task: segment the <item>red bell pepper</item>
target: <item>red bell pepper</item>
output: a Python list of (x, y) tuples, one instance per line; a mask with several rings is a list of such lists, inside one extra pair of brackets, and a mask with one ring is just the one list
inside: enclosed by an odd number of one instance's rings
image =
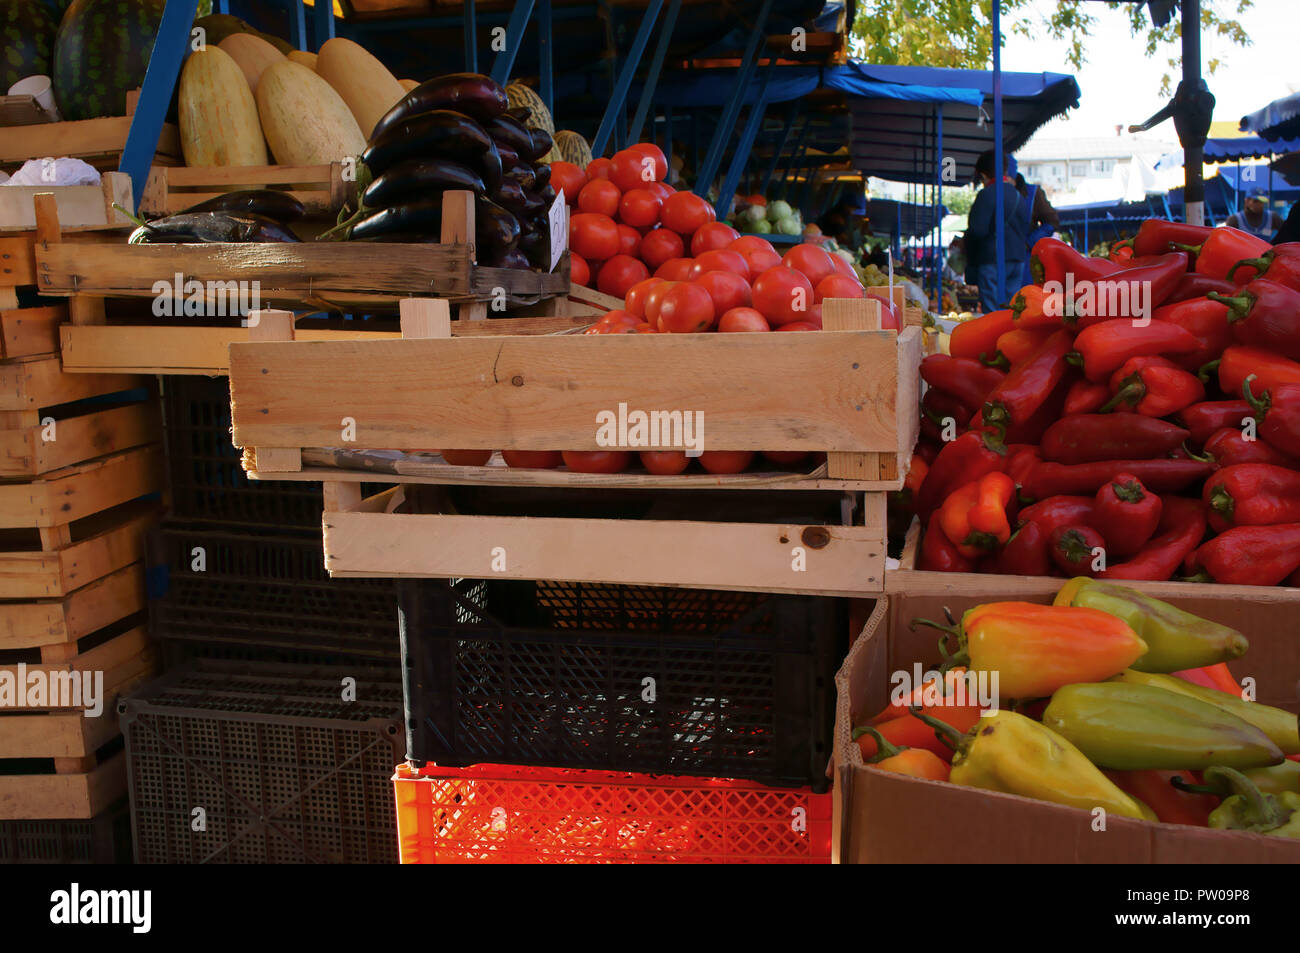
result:
[(1219, 361), (1217, 369), (1220, 388), (1225, 395), (1240, 395), (1245, 378), (1253, 375), (1255, 379), (1254, 390), (1271, 390), (1281, 384), (1300, 383), (1300, 364), (1263, 348), (1235, 345), (1226, 350)]
[[(921, 427), (923, 435), (935, 441), (945, 442), (945, 430), (949, 440), (966, 428), (975, 413), (975, 409), (947, 393), (936, 389), (928, 389), (921, 400)], [(952, 422), (950, 430), (948, 422), (950, 418)]]
[(1055, 575), (1055, 567), (1048, 552), (1050, 531), (1041, 522), (1031, 521), (1023, 524), (1014, 531), (1000, 552), (988, 559), (987, 563), (981, 563), (980, 571), (1011, 575), (1034, 576)]
[(1105, 383), (1088, 381), (1084, 378), (1072, 382), (1065, 399), (1062, 412), (1064, 416), (1091, 414), (1097, 411), (1111, 396), (1109, 388)]
[(1049, 537), (1049, 555), (1058, 568), (1068, 576), (1096, 576), (1105, 560), (1105, 539), (1095, 530), (1086, 526), (1073, 525), (1060, 527), (1052, 531)]
[(1255, 380), (1254, 375), (1248, 375), (1242, 385), (1245, 398), (1254, 411), (1257, 422), (1257, 436), (1281, 452), (1293, 456), (1300, 456), (1300, 384), (1282, 384), (1255, 397), (1252, 388)]
[(1159, 524), (1163, 508), (1161, 498), (1147, 490), (1134, 475), (1123, 473), (1100, 488), (1096, 496), (1091, 526), (1099, 532), (1105, 540), (1108, 559), (1127, 559), (1137, 554), (1151, 539)]
[(1018, 486), (1022, 485), (1024, 478), (1031, 468), (1042, 460), (1041, 451), (1038, 446), (1030, 445), (1013, 445), (1008, 447), (1008, 457), (1005, 471)]
[(1288, 243), (1283, 245), (1275, 246), (1256, 258), (1244, 259), (1235, 265), (1229, 277), (1240, 284), (1259, 279), (1266, 279), (1300, 291), (1300, 243)]
[(1204, 399), (1206, 390), (1200, 380), (1193, 374), (1160, 357), (1133, 357), (1111, 376), (1111, 387), (1114, 395), (1101, 412), (1125, 408), (1133, 410), (1136, 414), (1157, 418), (1172, 414)]
[(1006, 376), (1002, 371), (986, 366), (977, 360), (969, 358), (957, 358), (941, 354), (934, 354), (924, 358), (920, 365), (920, 376), (930, 388), (947, 393), (973, 410), (966, 420), (982, 405), (989, 393), (1001, 383)]
[(999, 428), (1004, 435), (1016, 424), (1026, 422), (1048, 400), (1067, 374), (1066, 354), (1070, 351), (1072, 337), (1069, 331), (1063, 329), (1053, 333), (1033, 355), (1011, 371), (998, 387), (988, 395), (982, 411), (982, 425)]
[[(1199, 402), (1183, 409), (1176, 417), (1188, 429), (1192, 443), (1202, 446), (1216, 432), (1225, 428), (1240, 428), (1248, 418), (1253, 418), (1254, 410), (1243, 400)], [(1241, 393), (1239, 383), (1236, 393)]]
[(913, 455), (914, 459), (918, 458), (924, 461), (928, 465), (932, 465), (944, 445), (945, 444), (927, 440), (922, 438), (918, 440), (917, 444), (913, 451)]
[(1219, 358), (1232, 341), (1229, 325), (1227, 304), (1201, 297), (1163, 306), (1155, 311), (1154, 319), (1168, 322), (1184, 328), (1197, 338), (1199, 346), (1196, 350), (1170, 358), (1175, 364), (1187, 370), (1196, 371), (1209, 362)]
[[(1049, 293), (1045, 300), (1045, 311), (1048, 315), (1062, 312), (1066, 326), (1082, 329), (1104, 321), (1123, 318), (1143, 322), (1153, 317), (1155, 310), (1167, 300), (1187, 270), (1187, 256), (1182, 252), (1168, 254), (1140, 267), (1127, 268), (1111, 276), (1082, 284), (1076, 279), (1063, 285), (1058, 298)], [(1044, 286), (1045, 291), (1056, 292), (1055, 286)]]
[(917, 561), (916, 569), (923, 571), (954, 572), (972, 572), (975, 568), (974, 562), (961, 555), (943, 532), (937, 519), (931, 519), (924, 533)]
[(1108, 566), (1099, 576), (1109, 579), (1128, 579), (1162, 581), (1169, 580), (1188, 556), (1196, 549), (1204, 537), (1207, 524), (1202, 501), (1172, 496), (1164, 498), (1162, 517), (1155, 536), (1131, 559), (1126, 562)]
[(1068, 464), (1080, 464), (1101, 460), (1161, 458), (1181, 445), (1189, 436), (1188, 431), (1169, 422), (1136, 414), (1089, 414), (1065, 417), (1050, 426), (1044, 434), (1041, 442), (1043, 459)]
[(1300, 470), (1300, 459), (1290, 457), (1280, 452), (1261, 439), (1247, 439), (1240, 428), (1226, 427), (1214, 432), (1204, 443), (1203, 451), (1221, 468), (1250, 463), (1271, 465)]
[(1035, 283), (1041, 285), (1052, 281), (1064, 283), (1067, 274), (1072, 274), (1074, 283), (1097, 280), (1122, 270), (1122, 266), (1105, 258), (1096, 258), (1082, 255), (1071, 246), (1055, 238), (1045, 237), (1036, 242), (1031, 251), (1030, 264)]
[(1176, 677), (1200, 686), (1226, 692), (1237, 697), (1241, 697), (1241, 685), (1231, 673), (1226, 663), (1222, 662), (1212, 665), (1194, 669), (1184, 670), (1172, 673)]
[(1211, 580), (1223, 584), (1273, 586), (1283, 581), (1300, 566), (1300, 522), (1265, 526), (1239, 526), (1232, 528), (1203, 544), (1192, 554), (1189, 564), (1196, 580)]
[(953, 491), (944, 502), (937, 515), (937, 520), (944, 533), (960, 554), (968, 559), (975, 559), (1006, 542), (1011, 533), (1007, 509), (1015, 493), (1014, 483), (1005, 473), (992, 472)]
[(1053, 333), (1053, 329), (1049, 327), (1015, 329), (998, 338), (997, 351), (1006, 358), (1010, 369), (1014, 369), (1034, 354)]
[(1022, 526), (1030, 522), (1037, 523), (1048, 533), (1058, 528), (1073, 525), (1090, 525), (1095, 504), (1094, 496), (1084, 496), (1059, 495), (1042, 500), (1020, 510), (1018, 518)]
[(952, 357), (979, 360), (982, 355), (992, 359), (996, 350), (996, 341), (1001, 335), (1014, 328), (1011, 310), (998, 310), (957, 324), (951, 333), (949, 343), (949, 353)]
[(1195, 272), (1216, 278), (1227, 278), (1229, 273), (1240, 260), (1259, 256), (1271, 248), (1270, 243), (1246, 232), (1227, 226), (1213, 228), (1199, 245), (1193, 246), (1189, 243), (1170, 242), (1170, 246), (1196, 255)]
[(1228, 296), (1211, 292), (1207, 297), (1228, 306), (1228, 320), (1233, 341), (1238, 344), (1261, 348), (1291, 359), (1300, 358), (1300, 291), (1266, 279), (1256, 279), (1243, 286), (1236, 295)]
[(987, 473), (1004, 471), (1007, 461), (1007, 450), (1000, 440), (986, 431), (970, 430), (945, 444), (933, 462), (917, 497), (917, 514), (926, 521), (954, 489), (965, 483), (978, 479)]
[(1234, 526), (1254, 525), (1258, 526), (1300, 522), (1300, 472), (1268, 464), (1238, 464), (1219, 470), (1205, 483), (1202, 498), (1208, 509), (1211, 529), (1218, 533), (1224, 532)]
[(1128, 360), (1133, 357), (1190, 353), (1200, 347), (1200, 343), (1195, 336), (1184, 328), (1167, 322), (1152, 320), (1147, 325), (1139, 325), (1128, 319), (1115, 319), (1093, 325), (1080, 332), (1074, 343), (1077, 359), (1071, 359), (1082, 364), (1086, 377), (1093, 381), (1105, 381)]
[(1209, 226), (1192, 225), (1160, 219), (1148, 219), (1141, 224), (1133, 240), (1133, 250), (1135, 255), (1142, 256), (1169, 252), (1172, 243), (1196, 245), (1204, 241), (1214, 230)]
[(1235, 291), (1236, 285), (1231, 281), (1224, 279), (1217, 279), (1194, 272), (1189, 272), (1180, 279), (1165, 301), (1166, 305), (1204, 296), (1211, 291), (1230, 294)]
[(1133, 238), (1116, 241), (1110, 245), (1108, 254), (1106, 255), (1107, 259), (1120, 265), (1127, 266), (1134, 256), (1133, 243)]
[(1050, 316), (1045, 313), (1046, 297), (1043, 287), (1036, 285), (1026, 285), (1016, 292), (1010, 302), (1015, 327), (1019, 329), (1059, 329), (1062, 325), (1060, 312)]
[(1144, 485), (1161, 494), (1179, 492), (1209, 476), (1215, 469), (1213, 463), (1191, 459), (1152, 459), (1148, 460), (1110, 460), (1071, 465), (1045, 461), (1036, 463), (1029, 471), (1022, 482), (1022, 496), (1029, 500), (1045, 500), (1051, 496), (1094, 494), (1101, 486), (1121, 473), (1130, 473), (1141, 479)]
[(1141, 770), (1102, 772), (1121, 790), (1150, 807), (1160, 822), (1208, 828), (1208, 815), (1219, 805), (1220, 799), (1213, 795), (1188, 792), (1175, 787), (1169, 782), (1176, 777), (1188, 784), (1198, 784), (1197, 778), (1189, 771)]

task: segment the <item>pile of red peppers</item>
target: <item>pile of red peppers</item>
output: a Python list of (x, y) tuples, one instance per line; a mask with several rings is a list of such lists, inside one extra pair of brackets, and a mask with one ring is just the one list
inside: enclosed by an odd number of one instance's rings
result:
[(1018, 290), (1008, 308), (960, 324), (951, 335), (949, 354), (927, 356), (922, 363), (921, 437), (903, 493), (891, 514), (906, 521), (919, 517), (921, 532), (917, 570), (1164, 580), (1188, 578), (1229, 584), (1300, 585), (1300, 243), (1273, 246), (1237, 229), (1147, 220), (1134, 238), (1113, 248), (1108, 258), (1087, 257), (1051, 237), (1036, 242), (1030, 260), (1037, 283)]

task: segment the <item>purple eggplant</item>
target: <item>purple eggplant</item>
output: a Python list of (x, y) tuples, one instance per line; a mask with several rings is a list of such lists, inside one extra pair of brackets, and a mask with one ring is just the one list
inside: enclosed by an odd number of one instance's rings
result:
[(408, 159), (393, 166), (373, 180), (362, 195), (362, 204), (368, 208), (380, 209), (423, 198), (431, 197), (431, 193), (440, 193), (445, 190), (469, 190), (480, 196), (487, 191), (481, 176), (466, 165), (445, 159)]
[(376, 178), (399, 163), (411, 159), (443, 158), (461, 163), (480, 173), (486, 187), (490, 190), (499, 187), (502, 171), (500, 156), (492, 139), (480, 125), (468, 116), (451, 110), (435, 110), (398, 122), (372, 141), (360, 158)]
[(259, 215), (281, 223), (287, 223), (297, 221), (305, 217), (306, 211), (302, 203), (286, 191), (271, 189), (257, 189), (229, 192), (203, 201), (183, 210), (180, 214), (189, 214), (205, 212), (223, 212)]
[(414, 116), (436, 110), (451, 109), (479, 120), (484, 121), (503, 115), (509, 107), (507, 96), (503, 88), (489, 77), (474, 73), (456, 73), (433, 78), (411, 90), (380, 119), (369, 136), (371, 142), (396, 125)]
[(484, 122), (483, 127), (498, 144), (505, 146), (529, 161), (535, 158), (533, 154), (534, 144), (528, 129), (521, 123), (505, 114)]
[(476, 201), (476, 219), (475, 240), (477, 248), (485, 259), (499, 258), (517, 247), (521, 232), (519, 221), (515, 216), (488, 199), (479, 196)]
[(524, 188), (520, 182), (512, 176), (508, 175), (504, 177), (500, 188), (490, 194), (491, 201), (517, 216), (525, 214), (528, 204)]
[(539, 160), (550, 152), (554, 146), (553, 136), (545, 130), (538, 128), (528, 129), (533, 146), (533, 149), (529, 159), (534, 162)]
[(543, 163), (533, 165), (534, 188), (541, 189), (549, 186), (551, 179), (551, 165)]
[(351, 227), (348, 236), (349, 240), (394, 240), (393, 236), (401, 235), (430, 236), (427, 240), (437, 240), (441, 234), (442, 210), (442, 195), (433, 198), (410, 201), (383, 209), (365, 217)]
[(217, 242), (229, 243), (298, 242), (298, 237), (282, 224), (262, 215), (224, 211), (179, 213), (154, 220), (134, 230), (128, 241), (133, 244)]

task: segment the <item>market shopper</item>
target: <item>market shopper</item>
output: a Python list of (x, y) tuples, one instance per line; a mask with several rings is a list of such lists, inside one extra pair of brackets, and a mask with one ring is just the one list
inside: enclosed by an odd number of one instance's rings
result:
[(1025, 262), (1020, 281), (1021, 285), (1032, 284), (1034, 280), (1028, 257), (1028, 253), (1039, 239), (1053, 235), (1059, 226), (1059, 215), (1047, 198), (1041, 187), (1027, 183), (1023, 175), (1015, 170), (1015, 160), (1013, 156), (1010, 163), (1010, 171), (1014, 173), (1016, 188), (1024, 203), (1024, 209), (1027, 216), (1027, 233)]
[(1283, 225), (1283, 218), (1266, 206), (1267, 196), (1263, 191), (1255, 191), (1245, 198), (1242, 211), (1229, 215), (1224, 224), (1233, 227), (1270, 241)]
[(971, 207), (965, 238), (967, 283), (978, 285), (981, 304), (986, 313), (1005, 307), (1010, 297), (1021, 285), (1021, 278), (1027, 256), (1027, 238), (1028, 218), (1023, 200), (1015, 188), (1014, 180), (1006, 175), (1009, 157), (1004, 156), (1001, 196), (1003, 219), (1003, 285), (1001, 298), (998, 292), (996, 228), (994, 198), (994, 152), (989, 150), (981, 154), (976, 161), (976, 177), (982, 186)]

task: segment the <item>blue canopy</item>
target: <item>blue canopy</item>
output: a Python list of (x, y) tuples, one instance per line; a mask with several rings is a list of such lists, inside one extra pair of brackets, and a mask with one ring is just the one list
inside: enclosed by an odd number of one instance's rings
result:
[(919, 237), (932, 231), (948, 213), (944, 206), (931, 206), (886, 199), (869, 199), (866, 204), (866, 218), (874, 234), (878, 236), (895, 235), (902, 237)]
[(1271, 142), (1286, 139), (1300, 138), (1300, 93), (1295, 93), (1274, 101), (1263, 108), (1242, 118), (1240, 122), (1240, 129), (1247, 132), (1252, 132)]
[[(1269, 193), (1271, 176), (1271, 193), (1275, 199), (1292, 200), (1300, 196), (1300, 189), (1275, 172), (1271, 173), (1267, 165), (1244, 166), (1239, 170), (1231, 165), (1219, 170), (1219, 177), (1227, 187), (1234, 191), (1240, 190), (1243, 195), (1259, 192)], [(1239, 173), (1241, 178), (1238, 183)]]
[(1300, 139), (1286, 139), (1269, 141), (1259, 136), (1252, 135), (1234, 138), (1212, 138), (1207, 140), (1204, 147), (1204, 157), (1206, 162), (1223, 162), (1248, 158), (1259, 159), (1293, 152), (1300, 151)]

